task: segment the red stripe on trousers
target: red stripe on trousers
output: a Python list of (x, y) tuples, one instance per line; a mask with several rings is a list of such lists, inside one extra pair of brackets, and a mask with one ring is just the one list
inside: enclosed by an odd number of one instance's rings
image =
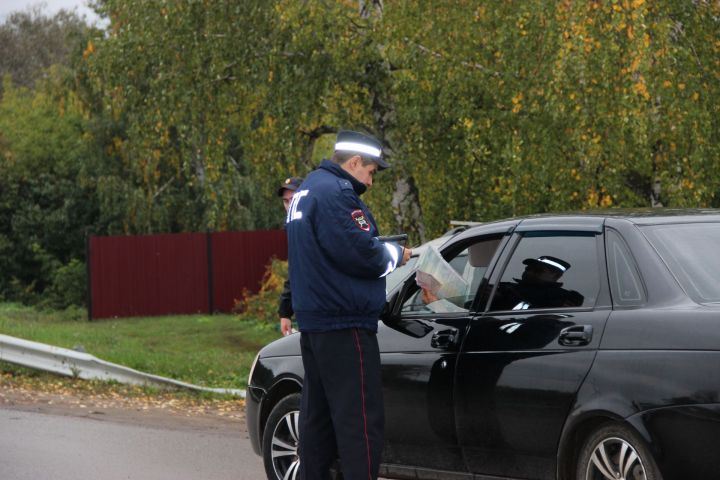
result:
[(367, 430), (367, 419), (365, 405), (364, 378), (363, 360), (359, 337), (357, 329), (353, 330), (355, 336), (356, 346), (359, 354), (360, 366), (361, 389), (362, 409), (364, 424), (364, 432), (367, 450), (368, 466), (368, 480), (372, 480), (371, 475), (371, 456), (369, 440)]

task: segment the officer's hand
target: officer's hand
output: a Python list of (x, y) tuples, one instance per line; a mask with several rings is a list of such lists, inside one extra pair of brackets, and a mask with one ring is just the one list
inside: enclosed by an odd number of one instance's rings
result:
[(404, 265), (410, 258), (412, 254), (412, 250), (409, 248), (403, 248), (403, 252), (402, 259), (399, 266)]
[(291, 319), (287, 318), (281, 318), (280, 321), (280, 329), (282, 336), (286, 336), (292, 333), (292, 323)]

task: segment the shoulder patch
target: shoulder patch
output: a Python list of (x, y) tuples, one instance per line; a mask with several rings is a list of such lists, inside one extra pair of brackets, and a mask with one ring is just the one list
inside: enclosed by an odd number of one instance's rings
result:
[(343, 179), (339, 179), (338, 182), (339, 185), (342, 190), (353, 190), (353, 188), (352, 184), (349, 180)]
[(371, 227), (365, 216), (364, 212), (360, 209), (356, 209), (351, 212), (351, 217), (355, 224), (362, 230), (366, 232), (370, 231)]

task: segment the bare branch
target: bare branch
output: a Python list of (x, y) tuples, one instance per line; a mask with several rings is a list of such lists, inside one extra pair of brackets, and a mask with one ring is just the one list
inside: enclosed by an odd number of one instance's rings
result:
[(168, 181), (157, 190), (156, 191), (153, 195), (153, 200), (154, 200), (165, 190), (173, 183), (175, 177), (171, 177)]
[(325, 125), (320, 126), (308, 131), (304, 130), (299, 130), (303, 135), (308, 136), (310, 140), (314, 140), (325, 134), (336, 133), (337, 129), (333, 127)]
[[(446, 55), (441, 52), (435, 51), (428, 48), (419, 43), (412, 41), (408, 37), (404, 37), (404, 40), (408, 43), (417, 47), (421, 51), (430, 55), (435, 58), (447, 60)], [(482, 71), (491, 75), (499, 77), (504, 75), (500, 72), (495, 71), (488, 68), (483, 65), (476, 62), (465, 61), (461, 61), (460, 64), (466, 67)]]
[(300, 133), (307, 137), (307, 141), (304, 153), (303, 154), (302, 162), (308, 170), (313, 168), (312, 159), (315, 143), (318, 138), (325, 134), (333, 133), (337, 132), (337, 128), (325, 125), (322, 125), (308, 131), (300, 130)]

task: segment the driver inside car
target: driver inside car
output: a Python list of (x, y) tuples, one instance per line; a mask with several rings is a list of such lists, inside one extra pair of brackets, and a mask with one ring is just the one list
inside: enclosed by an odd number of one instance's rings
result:
[(523, 262), (525, 269), (520, 279), (514, 277), (512, 282), (500, 282), (492, 304), (492, 310), (522, 310), (542, 308), (575, 307), (583, 305), (584, 297), (576, 291), (563, 288), (563, 283), (558, 281), (571, 266), (568, 262), (553, 256), (545, 255), (536, 258), (526, 258)]

